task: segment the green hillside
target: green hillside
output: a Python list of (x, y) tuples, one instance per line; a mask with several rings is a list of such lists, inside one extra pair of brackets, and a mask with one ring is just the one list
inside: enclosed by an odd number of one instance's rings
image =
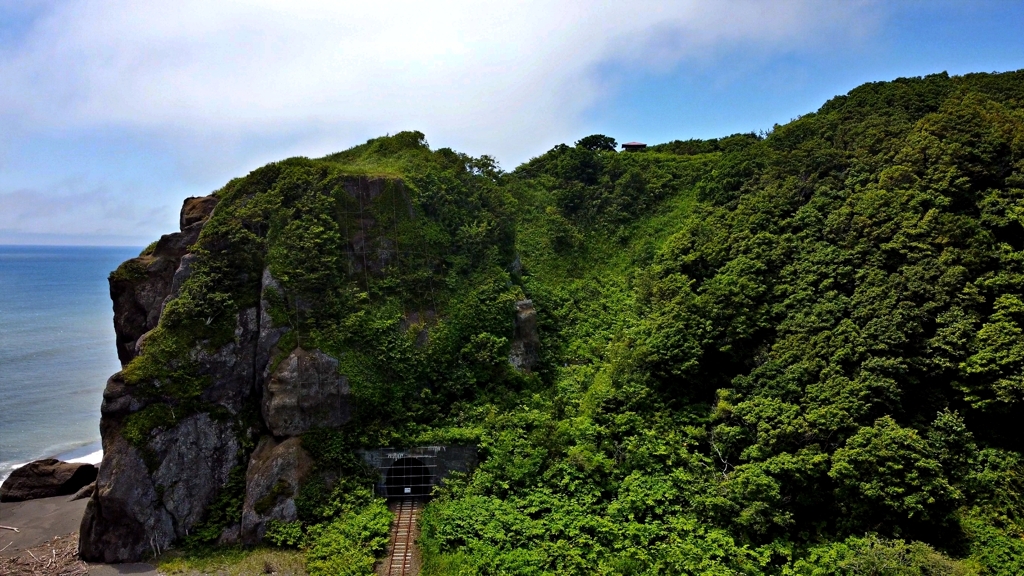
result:
[[(426, 508), (423, 523), (424, 574), (1024, 574), (1024, 133), (1024, 72), (950, 77), (944, 74), (864, 85), (771, 132), (662, 144), (640, 152), (616, 153), (610, 139), (597, 136), (555, 148), (506, 173), (490, 160), (429, 148), (421, 133), (404, 132), (317, 160), (297, 158), (265, 166), (216, 193), (221, 202), (200, 238), (196, 270), (124, 377), (161, 400), (131, 417), (136, 436), (205, 407), (198, 399), (205, 385), (182, 367), (192, 343), (229, 341), (236, 312), (258, 301), (264, 267), (280, 282), (273, 323), (290, 327), (286, 349), (316, 347), (337, 358), (352, 387), (357, 414), (343, 429), (309, 432), (303, 442), (322, 470), (347, 470), (349, 476), (331, 486), (312, 480), (298, 497), (300, 524), (277, 526), (270, 536), (283, 544), (305, 543), (313, 573), (335, 573), (329, 559), (344, 549), (364, 567), (380, 549), (386, 514), (371, 497), (351, 451), (358, 447), (444, 442), (478, 442), (483, 462), (473, 475), (451, 479)], [(539, 318), (540, 359), (532, 371), (517, 372), (508, 362), (516, 301), (532, 299)], [(341, 186), (356, 176), (386, 181), (379, 196), (353, 199)], [(215, 511), (206, 524), (211, 541), (222, 526)], [(230, 488), (215, 509), (234, 506)], [(343, 247), (373, 244), (360, 255)], [(254, 439), (261, 431), (238, 426)]]
[[(494, 411), (484, 420), (483, 443), (489, 457), (478, 473), (431, 505), (426, 523), (434, 573), (799, 573), (1023, 573), (1021, 435), (1024, 301), (1022, 203), (1024, 186), (1024, 73), (950, 78), (944, 75), (865, 85), (762, 137), (741, 134), (715, 141), (674, 142), (629, 155), (560, 146), (516, 169), (507, 184), (521, 206), (517, 242), (524, 266), (523, 287), (543, 313), (547, 387), (527, 396), (514, 411)], [(904, 565), (878, 572), (869, 563)]]

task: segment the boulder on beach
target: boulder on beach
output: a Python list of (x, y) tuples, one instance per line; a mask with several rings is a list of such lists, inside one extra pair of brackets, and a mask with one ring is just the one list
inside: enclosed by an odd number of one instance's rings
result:
[(68, 501), (73, 501), (87, 498), (91, 498), (95, 491), (96, 483), (94, 480), (92, 483), (88, 484), (77, 491), (70, 497), (69, 496)]
[(91, 464), (63, 462), (55, 459), (43, 459), (28, 464), (13, 471), (0, 487), (0, 502), (15, 502), (34, 499), (75, 494), (78, 490), (95, 481), (97, 476), (97, 467)]

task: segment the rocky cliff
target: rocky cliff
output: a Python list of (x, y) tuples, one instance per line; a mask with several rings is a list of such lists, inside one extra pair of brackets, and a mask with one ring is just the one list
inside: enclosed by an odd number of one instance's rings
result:
[[(471, 237), (459, 254), (459, 239), (445, 238), (444, 212), (432, 212), (435, 187), (389, 178), (356, 177), (332, 173), (330, 165), (302, 159), (268, 166), (232, 183), (211, 197), (187, 199), (181, 211), (180, 232), (166, 235), (139, 256), (124, 263), (109, 276), (118, 354), (124, 369), (109, 378), (103, 397), (101, 427), (105, 456), (81, 528), (80, 552), (83, 559), (108, 562), (135, 561), (190, 537), (219, 543), (260, 541), (270, 519), (290, 521), (297, 519), (296, 495), (317, 464), (302, 444), (303, 435), (313, 429), (341, 429), (361, 412), (363, 420), (395, 422), (429, 390), (441, 402), (472, 389), (475, 382), (527, 373), (538, 363), (536, 326), (532, 307), (516, 286), (490, 260), (511, 261), (511, 244)], [(456, 373), (461, 386), (441, 385), (426, 366)], [(492, 215), (495, 210), (477, 206), (469, 216)]]
[(180, 217), (180, 231), (163, 236), (138, 257), (124, 262), (110, 277), (110, 293), (114, 306), (114, 320), (118, 357), (123, 366), (138, 354), (142, 337), (156, 327), (165, 302), (174, 297), (189, 274), (194, 255), (188, 253), (188, 248), (198, 240), (199, 234), (218, 201), (212, 197), (193, 197), (185, 200)]
[[(108, 380), (101, 408), (101, 430), (104, 454), (95, 492), (86, 509), (81, 531), (80, 549), (83, 559), (110, 562), (129, 561), (166, 547), (185, 534), (200, 518), (226, 480), (237, 459), (238, 442), (230, 424), (215, 421), (207, 414), (191, 415), (167, 429), (154, 434), (141, 446), (130, 444), (123, 433), (127, 419), (144, 411), (155, 399), (132, 388), (119, 371)], [(173, 298), (189, 275), (193, 255), (188, 253), (217, 203), (215, 198), (187, 198), (182, 209), (180, 231), (163, 237), (141, 255), (124, 263), (110, 275), (110, 292), (113, 303), (118, 355), (123, 366), (139, 355), (147, 336), (156, 328), (165, 303)], [(229, 396), (240, 400), (251, 393), (252, 377), (243, 370), (235, 374), (234, 367), (245, 362), (243, 347), (251, 347), (257, 327), (251, 313), (239, 315), (238, 340), (223, 347), (217, 360), (204, 357), (206, 370), (223, 373), (219, 388), (232, 390)], [(238, 409), (238, 401), (228, 402), (226, 408)]]

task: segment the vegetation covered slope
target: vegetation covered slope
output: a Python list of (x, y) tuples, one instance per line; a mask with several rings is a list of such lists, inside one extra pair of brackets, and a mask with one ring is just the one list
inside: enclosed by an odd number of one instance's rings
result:
[[(307, 546), (313, 560), (327, 562), (341, 546), (379, 551), (379, 535), (361, 528), (362, 516), (382, 518), (366, 495), (351, 453), (354, 447), (452, 441), (479, 442), (483, 462), (471, 476), (451, 479), (424, 511), (423, 542), (426, 574), (1021, 574), (1024, 567), (1024, 340), (1024, 73), (920, 77), (865, 85), (768, 134), (662, 144), (636, 153), (615, 153), (613, 140), (597, 135), (550, 151), (505, 174), (490, 161), (427, 148), (421, 133), (400, 133), (319, 160), (293, 159), (262, 168), (217, 192), (221, 202), (199, 241), (202, 265), (164, 315), (158, 335), (124, 373), (140, 385), (166, 375), (179, 342), (231, 337), (217, 310), (238, 310), (258, 299), (260, 271), (267, 266), (283, 287), (274, 322), (291, 327), (287, 339), (337, 356), (357, 398), (358, 415), (349, 427), (308, 433), (304, 443), (321, 469), (348, 470), (351, 481), (307, 484), (297, 501), (301, 522), (270, 531), (278, 543)], [(517, 373), (507, 363), (515, 300), (532, 298), (539, 318), (541, 359), (533, 374)], [(368, 218), (340, 183), (353, 175), (373, 175), (394, 181), (371, 206), (373, 235), (351, 233)], [(354, 261), (354, 247), (372, 237), (379, 263)], [(164, 401), (181, 406), (197, 386), (163, 389)]]
[[(420, 133), (409, 132), (379, 139), (323, 159), (294, 158), (265, 166), (215, 192), (217, 207), (191, 250), (189, 269), (178, 293), (165, 304), (158, 326), (144, 337), (140, 354), (125, 366), (120, 376), (138, 406), (122, 421), (107, 417), (105, 437), (119, 435), (140, 452), (152, 477), (163, 477), (159, 439), (196, 415), (208, 414), (211, 421), (232, 423), (238, 446), (237, 462), (198, 525), (184, 527), (188, 544), (203, 545), (237, 537), (248, 487), (247, 468), (257, 443), (271, 433), (260, 395), (266, 378), (293, 350), (321, 351), (336, 360), (344, 378), (345, 400), (355, 406), (342, 429), (313, 429), (302, 440), (316, 467), (298, 491), (282, 480), (252, 506), (258, 515), (293, 497), (304, 532), (296, 533), (296, 526), (276, 526), (268, 539), (281, 543), (307, 542), (310, 565), (325, 574), (337, 574), (339, 563), (368, 567), (383, 549), (390, 513), (372, 493), (352, 449), (359, 447), (473, 439), (475, 434), (452, 425), (439, 438), (432, 425), (471, 404), (498, 400), (532, 382), (507, 362), (521, 288), (510, 271), (515, 260), (513, 200), (499, 184), (499, 174), (490, 158), (472, 158), (446, 149), (430, 151)], [(156, 506), (167, 505), (167, 480), (156, 480)], [(111, 278), (130, 277), (132, 271), (123, 265)], [(339, 557), (338, 548), (351, 549), (349, 557)]]
[[(493, 160), (471, 158), (447, 149), (430, 152), (420, 133), (401, 133), (319, 160), (295, 158), (271, 164), (233, 181), (215, 194), (220, 203), (193, 250), (197, 257), (179, 295), (167, 305), (156, 332), (147, 338), (143, 354), (124, 369), (127, 383), (143, 386), (169, 381), (151, 392), (174, 404), (202, 394), (204, 385), (180, 365), (190, 346), (200, 341), (208, 350), (232, 339), (238, 312), (259, 302), (263, 270), (270, 272), (277, 287), (269, 295), (274, 326), (289, 330), (277, 346), (285, 354), (294, 347), (319, 348), (341, 359), (361, 414), (372, 414), (371, 422), (394, 429), (409, 423), (418, 414), (474, 395), (502, 376), (502, 370), (480, 368), (475, 361), (495, 363), (488, 355), (495, 344), (480, 334), (510, 332), (517, 292), (506, 271), (514, 257), (514, 226), (508, 194), (498, 186)], [(431, 333), (424, 346), (415, 345), (422, 330)]]
[(1022, 204), (1024, 188), (1024, 73), (954, 77), (942, 75), (865, 85), (762, 137), (740, 135), (716, 141), (669, 143), (634, 155), (560, 146), (518, 168), (507, 180), (521, 210), (517, 241), (524, 268), (523, 284), (542, 316), (549, 388), (525, 398), (515, 410), (491, 412), (484, 422), (481, 444), (488, 457), (474, 476), (451, 486), (429, 507), (425, 525), (431, 573), (589, 574), (728, 573), (985, 573), (1024, 573), (1021, 436), (1024, 300)]

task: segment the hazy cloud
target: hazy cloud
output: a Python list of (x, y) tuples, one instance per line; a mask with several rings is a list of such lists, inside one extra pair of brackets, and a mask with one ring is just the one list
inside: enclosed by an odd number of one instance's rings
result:
[(154, 229), (169, 232), (166, 216), (171, 206), (144, 207), (130, 194), (116, 194), (103, 187), (85, 188), (72, 180), (49, 190), (22, 189), (0, 193), (0, 243), (139, 245), (151, 242)]
[(162, 2), (67, 0), (50, 4), (19, 43), (0, 52), (0, 107), (9, 122), (53, 131), (108, 125), (161, 132), (180, 140), (272, 137), (282, 132), (304, 134), (299, 143), (347, 132), (374, 134), (410, 128), (423, 129), (433, 140), (519, 160), (544, 144), (572, 133), (582, 111), (612, 87), (602, 84), (595, 68), (608, 63), (659, 70), (670, 68), (682, 60), (708, 58), (723, 47), (749, 46), (751, 51), (786, 50), (857, 34), (870, 13), (863, 3), (823, 3), (809, 0), (705, 2), (695, 0), (610, 2), (529, 1), (525, 2), (216, 2), (189, 0)]
[(720, 55), (748, 52), (752, 62), (780, 54), (839, 46), (861, 37), (874, 21), (871, 2), (646, 0), (622, 1), (427, 2), (245, 1), (33, 0), (25, 2), (0, 2), (0, 242), (136, 243), (174, 229), (179, 197), (207, 193), (262, 163), (294, 155), (323, 155), (381, 134), (408, 129), (424, 130), (433, 146), (450, 146), (472, 154), (495, 154), (507, 169), (559, 142), (579, 138), (587, 109), (615, 94), (624, 72), (672, 73), (680, 64), (714, 66)]

